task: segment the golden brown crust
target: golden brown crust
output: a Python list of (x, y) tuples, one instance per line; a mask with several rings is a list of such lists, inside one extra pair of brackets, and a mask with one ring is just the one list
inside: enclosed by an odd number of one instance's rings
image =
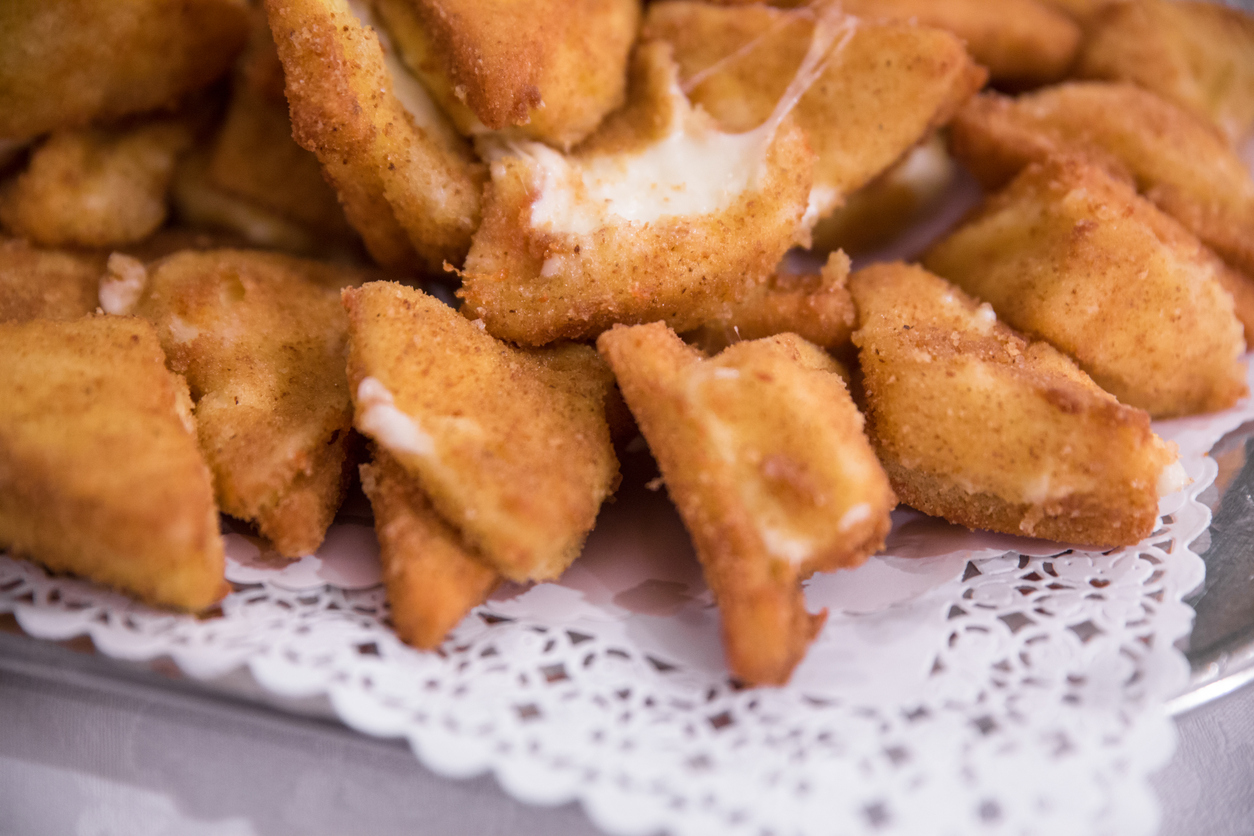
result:
[(69, 571), (118, 588), (152, 604), (195, 611), (205, 609), (225, 593), (223, 547), (209, 472), (196, 448), (194, 430), (185, 424), (179, 406), (185, 384), (166, 369), (157, 337), (147, 322), (132, 318), (96, 317), (69, 322), (36, 321), (0, 324), (0, 389), (7, 394), (0, 401), (0, 543), (57, 571)]
[(1139, 192), (1175, 218), (1240, 272), (1254, 277), (1254, 184), (1248, 170), (1218, 130), (1189, 112), (1133, 85), (1098, 82), (1068, 83), (1014, 99), (985, 94), (971, 100), (951, 125), (952, 151), (987, 187), (998, 188), (1030, 162), (1039, 162), (1051, 155), (1082, 154), (1135, 182)]
[(842, 0), (846, 12), (870, 19), (912, 21), (953, 32), (965, 42), (975, 60), (989, 69), (992, 79), (1003, 84), (1020, 87), (1037, 86), (1061, 80), (1071, 67), (1082, 39), (1081, 28), (1064, 13), (1036, 0), (999, 0), (995, 3), (977, 0)]
[(56, 132), (32, 153), (28, 168), (0, 191), (0, 222), (11, 232), (44, 246), (115, 247), (140, 241), (159, 227), (167, 216), (167, 196), (178, 155), (192, 143), (188, 126), (176, 120), (159, 120), (116, 129), (89, 128)]
[[(602, 503), (616, 488), (618, 471), (604, 410), (613, 376), (593, 351), (584, 346), (567, 345), (541, 350), (522, 350), (498, 341), (440, 302), (416, 290), (392, 283), (374, 282), (343, 293), (352, 331), (348, 370), (358, 429), (388, 450), (417, 481), (441, 517), (458, 531), (463, 540), (504, 576), (517, 581), (554, 579), (577, 557)], [(402, 425), (400, 438), (388, 428)]]
[(397, 461), (375, 447), (373, 464), (361, 465), (361, 482), (373, 509), (392, 624), (400, 640), (424, 650), (434, 650), (474, 606), (480, 605), (501, 581), (500, 575), (467, 549), (455, 530), (440, 518), (419, 486)]
[(351, 470), (348, 447), (352, 413), (343, 360), (347, 344), (347, 320), (339, 304), (339, 288), (362, 282), (365, 272), (272, 254), (225, 250), (177, 254), (154, 264), (136, 311), (155, 323), (172, 369), (187, 376), (196, 405), (200, 444), (215, 475), (217, 498), (224, 512), (255, 523), (282, 556), (297, 557), (316, 551), (341, 501)]
[(689, 531), (720, 610), (725, 648), (732, 673), (750, 684), (784, 684), (825, 617), (807, 614), (799, 581), (811, 573), (858, 565), (883, 544), (895, 499), (862, 431), (862, 421), (831, 359), (822, 350), (790, 334), (734, 345), (713, 359), (705, 359), (661, 323), (629, 327), (618, 326), (601, 335), (597, 346), (611, 365)]
[(1027, 167), (1005, 191), (993, 196), (975, 216), (928, 252), (923, 264), (978, 298), (989, 302), (1002, 320), (1037, 339), (1044, 339), (1067, 354), (1097, 383), (1126, 404), (1147, 410), (1155, 418), (1226, 409), (1246, 393), (1241, 325), (1234, 316), (1231, 296), (1220, 281), (1226, 267), (1183, 227), (1100, 168), (1079, 160), (1054, 159)]
[(1132, 544), (1151, 534), (1157, 521), (1159, 479), (1175, 452), (1153, 434), (1147, 413), (1118, 403), (1060, 353), (1045, 343), (1027, 343), (959, 290), (922, 269), (898, 263), (876, 265), (854, 273), (849, 282), (859, 313), (859, 328), (852, 339), (859, 348), (869, 434), (901, 500), (925, 512), (967, 526), (1102, 546)]
[[(861, 187), (887, 168), (936, 127), (948, 122), (961, 105), (983, 85), (987, 74), (974, 64), (958, 38), (947, 32), (913, 25), (862, 23), (831, 58), (824, 72), (798, 103), (795, 113), (818, 155), (814, 181), (842, 195)], [(712, 114), (726, 131), (745, 131), (764, 123), (793, 78), (810, 44), (815, 18), (808, 10), (786, 11), (757, 5), (722, 9), (707, 3), (672, 0), (650, 5), (643, 36), (672, 42), (681, 78), (694, 102)], [(752, 43), (749, 52), (736, 53)]]
[(336, 188), (348, 220), (361, 235), (372, 256), (383, 265), (407, 268), (422, 267), (438, 271), (444, 261), (461, 262), (479, 219), (479, 194), (482, 175), (468, 148), (451, 137), (450, 129), (419, 124), (396, 96), (397, 85), (417, 83), (412, 79), (395, 79), (390, 75), (377, 34), (356, 19), (345, 0), (266, 0), (267, 13), (285, 75), (294, 136), (299, 144), (316, 154), (330, 183)]
[(716, 351), (741, 340), (753, 340), (784, 333), (793, 333), (814, 344), (830, 349), (836, 349), (848, 344), (855, 322), (855, 309), (846, 285), (851, 262), (843, 252), (833, 252), (819, 271), (790, 272), (782, 267), (765, 282), (750, 289), (720, 318), (706, 323), (699, 329), (685, 334), (685, 339), (693, 341), (707, 351)]
[[(631, 101), (570, 157), (508, 156), (494, 163), (485, 199), (485, 217), (467, 259), (461, 295), (467, 316), (482, 320), (491, 334), (525, 344), (540, 345), (562, 338), (590, 338), (614, 324), (665, 320), (678, 330), (688, 330), (722, 315), (726, 307), (770, 275), (788, 248), (798, 240), (811, 187), (813, 157), (803, 132), (788, 120), (760, 145), (756, 182), (705, 214), (666, 214), (645, 222), (615, 215), (597, 216), (598, 205), (582, 196), (580, 166), (595, 165), (599, 155), (624, 154), (627, 167), (644, 139), (649, 143), (671, 115), (701, 123), (702, 129), (714, 132), (674, 89), (672, 66), (662, 43), (639, 49)], [(571, 201), (583, 229), (536, 223), (534, 208), (545, 195)], [(629, 181), (644, 190), (649, 172)]]
[(378, 11), (409, 67), (427, 86), (464, 133), (471, 134), (487, 128), (547, 142), (567, 149), (592, 132), (603, 117), (623, 102), (628, 55), (639, 25), (640, 3), (636, 0), (377, 0)]
[(1239, 9), (1210, 2), (1168, 2), (1164, 0), (1135, 0), (1109, 5), (1094, 19), (1075, 71), (1078, 77), (1132, 82), (1190, 110), (1217, 125), (1234, 144), (1249, 135), (1254, 126), (1254, 17)]
[(0, 322), (29, 320), (38, 318), (64, 320), (76, 319), (97, 310), (97, 285), (105, 267), (105, 258), (98, 256), (39, 249), (17, 239), (0, 239)]
[(101, 3), (94, 0), (8, 0), (0, 6), (0, 138), (21, 139), (51, 131), (176, 105), (184, 95), (206, 85), (227, 71), (246, 39), (248, 24), (246, 4), (237, 0), (121, 0)]

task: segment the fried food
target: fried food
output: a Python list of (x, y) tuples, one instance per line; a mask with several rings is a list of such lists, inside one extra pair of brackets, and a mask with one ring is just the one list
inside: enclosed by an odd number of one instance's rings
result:
[[(910, 25), (860, 23), (832, 46), (821, 74), (799, 99), (794, 113), (818, 154), (811, 208), (817, 219), (829, 213), (843, 197), (859, 189), (896, 162), (933, 129), (947, 122), (962, 104), (983, 85), (987, 74), (973, 63), (959, 39), (948, 32)], [(672, 43), (683, 89), (727, 131), (749, 131), (766, 122), (792, 82), (813, 40), (816, 16), (812, 9), (782, 10), (759, 5), (724, 8), (705, 3), (677, 0), (654, 3), (648, 8), (643, 35)]]
[(847, 12), (872, 20), (912, 21), (953, 32), (965, 42), (975, 60), (988, 69), (994, 82), (1015, 87), (1034, 87), (1062, 80), (1071, 67), (1082, 39), (1082, 30), (1069, 16), (1038, 0), (999, 0), (995, 3), (980, 0), (841, 0)]
[(374, 511), (383, 575), (393, 625), (400, 640), (424, 650), (435, 649), (472, 608), (482, 603), (501, 580), (501, 576), (466, 547), (456, 530), (442, 520), (416, 481), (397, 461), (376, 446), (373, 464), (361, 466), (361, 483)]
[(360, 233), (371, 256), (383, 266), (440, 270), (444, 261), (461, 262), (480, 219), (479, 197), (483, 173), (464, 140), (457, 134), (417, 80), (410, 76), (392, 50), (386, 52), (376, 31), (358, 20), (347, 0), (266, 0), (265, 7), (284, 72), (294, 138), (317, 156), (353, 227)]
[(1218, 131), (1192, 114), (1133, 85), (1096, 82), (1065, 84), (1012, 100), (998, 95), (979, 95), (961, 111), (951, 127), (951, 151), (989, 188), (998, 188), (1029, 163), (1057, 154), (1082, 154), (1133, 180), (1141, 193), (1180, 222), (1252, 282), (1254, 278), (1254, 183), (1247, 168)]
[(637, 50), (628, 106), (610, 117), (585, 145), (566, 156), (540, 143), (512, 143), (492, 162), (492, 180), (485, 197), (485, 215), (466, 262), (460, 294), (468, 316), (482, 320), (490, 334), (524, 344), (541, 345), (562, 338), (579, 339), (594, 336), (614, 324), (663, 320), (682, 331), (723, 316), (728, 307), (769, 276), (791, 245), (805, 237), (803, 222), (812, 185), (813, 156), (803, 132), (790, 121), (772, 121), (746, 134), (726, 134), (680, 93), (668, 45), (652, 42)]
[(751, 685), (785, 684), (826, 617), (807, 613), (799, 581), (812, 573), (859, 565), (883, 544), (896, 500), (862, 430), (863, 422), (830, 356), (791, 333), (737, 344), (709, 360), (683, 342), (662, 323), (630, 327), (617, 326), (599, 337), (598, 348), (609, 362), (692, 537), (707, 580), (720, 608), (724, 644), (731, 673)]
[(899, 263), (875, 265), (853, 273), (849, 284), (858, 308), (859, 326), (852, 339), (859, 349), (867, 409), (867, 431), (902, 503), (965, 526), (1097, 546), (1130, 545), (1151, 534), (1157, 522), (1158, 497), (1184, 484), (1174, 448), (1153, 435), (1147, 413), (1118, 403), (1057, 350), (1042, 342), (1027, 342), (998, 321), (987, 303), (982, 305), (924, 269)]
[(955, 180), (956, 168), (939, 133), (935, 133), (910, 151), (899, 161), (869, 183), (849, 195), (844, 204), (819, 221), (812, 233), (812, 249), (823, 253), (841, 249), (849, 253), (863, 253), (884, 245), (915, 223), (939, 204)]
[(991, 198), (977, 214), (926, 254), (924, 266), (989, 304), (1004, 322), (1067, 353), (1097, 384), (1124, 403), (1145, 410), (1156, 418), (1224, 410), (1246, 394), (1242, 329), (1233, 312), (1233, 302), (1218, 277), (1228, 268), (1183, 227), (1100, 168), (1078, 160), (1054, 159), (1027, 167), (1007, 189)]
[(623, 104), (627, 61), (639, 27), (640, 0), (424, 0), (375, 0), (377, 11), (407, 66), (424, 84), (465, 135), (505, 129), (510, 135), (544, 141), (566, 150), (591, 133), (605, 115)]
[(214, 474), (218, 502), (225, 513), (254, 523), (281, 556), (298, 557), (316, 551), (341, 501), (350, 474), (351, 404), (343, 365), (347, 342), (347, 321), (339, 302), (340, 287), (360, 283), (368, 274), (362, 271), (261, 252), (224, 250), (175, 254), (146, 269), (136, 260), (115, 256), (101, 288), (101, 304), (111, 313), (135, 312), (154, 322), (172, 370), (186, 375), (195, 403), (200, 445)]
[(213, 142), (207, 166), (207, 179), (214, 187), (308, 229), (312, 238), (324, 244), (335, 243), (345, 247), (355, 236), (332, 189), (324, 179), (317, 157), (294, 142), (284, 89), (284, 75), (264, 13), (255, 12), (253, 29), (248, 48), (238, 64), (224, 121)]
[(436, 299), (395, 283), (373, 282), (343, 294), (351, 335), (348, 375), (355, 406), (355, 426), (399, 462), (418, 483), (442, 519), (458, 532), (464, 543), (505, 577), (518, 581), (555, 579), (578, 555), (602, 503), (615, 489), (619, 472), (606, 421), (606, 403), (613, 377), (594, 351), (585, 346), (565, 345), (542, 350), (519, 349), (498, 341)]
[(0, 544), (57, 571), (72, 572), (122, 590), (152, 604), (194, 611), (207, 608), (226, 593), (223, 548), (210, 474), (197, 449), (185, 382), (168, 371), (152, 326), (135, 318), (89, 317), (70, 322), (38, 321), (0, 324), (0, 389), (6, 393), (0, 400)]
[(243, 0), (34, 0), (6, 0), (0, 7), (0, 139), (24, 139), (57, 130), (80, 127), (92, 122), (176, 106), (184, 96), (209, 84), (228, 70), (246, 40), (248, 28), (247, 5)]
[(1096, 17), (1077, 64), (1076, 73), (1079, 77), (1132, 82), (1200, 115), (1218, 126), (1232, 142), (1237, 143), (1254, 131), (1254, 18), (1242, 10), (1210, 2), (1171, 2), (1167, 0), (1137, 0), (1111, 5)]
[(113, 247), (136, 242), (148, 236), (164, 222), (168, 211), (167, 196), (178, 155), (192, 143), (189, 128), (179, 120), (162, 119), (122, 128), (89, 128), (56, 132), (33, 152), (27, 169), (0, 191), (0, 220), (9, 232), (45, 246)]
[(97, 287), (106, 264), (103, 257), (40, 249), (18, 239), (0, 239), (0, 322), (24, 321), (38, 318), (60, 320), (76, 319), (97, 310)]
[(839, 251), (831, 254), (822, 269), (794, 271), (785, 263), (765, 282), (752, 288), (731, 307), (724, 318), (709, 322), (684, 336), (707, 350), (716, 351), (741, 340), (753, 340), (784, 333), (793, 333), (814, 344), (831, 349), (838, 348), (848, 343), (855, 321), (855, 310), (847, 286), (850, 263), (846, 255)]
[(1103, 10), (1109, 7), (1127, 1), (1125, 0), (1042, 0), (1046, 5), (1056, 8), (1078, 22), (1086, 33), (1094, 20)]

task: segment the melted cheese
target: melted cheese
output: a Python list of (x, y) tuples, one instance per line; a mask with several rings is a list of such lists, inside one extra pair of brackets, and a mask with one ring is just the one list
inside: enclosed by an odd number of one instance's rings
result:
[(106, 274), (99, 280), (98, 295), (100, 307), (107, 313), (113, 315), (128, 315), (133, 313), (147, 285), (148, 277), (144, 264), (137, 259), (120, 253), (114, 253), (109, 256)]
[(372, 377), (366, 377), (359, 383), (356, 399), (359, 413), (358, 428), (392, 453), (428, 456), (434, 453), (434, 443), (431, 437), (420, 428), (413, 418), (396, 407), (391, 393), (381, 381)]

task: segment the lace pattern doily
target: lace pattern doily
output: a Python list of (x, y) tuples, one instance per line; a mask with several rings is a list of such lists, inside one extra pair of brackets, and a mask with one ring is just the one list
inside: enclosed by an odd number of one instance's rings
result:
[(744, 690), (727, 681), (718, 644), (717, 617), (680, 524), (664, 497), (638, 487), (605, 512), (585, 552), (561, 583), (502, 590), (461, 624), (438, 653), (423, 654), (399, 643), (389, 629), (372, 534), (360, 510), (348, 509), (319, 554), (290, 565), (273, 565), (246, 536), (228, 533), (228, 576), (235, 588), (212, 616), (197, 618), (155, 611), (81, 580), (48, 574), (31, 563), (0, 556), (0, 612), (12, 612), (26, 633), (53, 640), (88, 634), (102, 653), (134, 661), (169, 657), (192, 678), (213, 679), (245, 666), (264, 689), (286, 698), (326, 695), (341, 720), (364, 733), (405, 738), (425, 765), (449, 777), (493, 771), (506, 791), (527, 803), (554, 804), (579, 799), (595, 823), (611, 833), (742, 834), (1153, 833), (1159, 815), (1146, 778), (1170, 758), (1175, 734), (1161, 704), (1187, 681), (1188, 665), (1174, 645), (1190, 628), (1193, 612), (1180, 600), (1202, 580), (1204, 566), (1188, 545), (1209, 525), (1210, 510), (1196, 498), (1218, 471), (1206, 452), (1220, 437), (1254, 416), (1249, 401), (1224, 414), (1156, 424), (1160, 434), (1179, 443), (1191, 485), (1163, 501), (1160, 529), (1136, 547), (1097, 552), (1008, 536), (975, 533), (900, 510), (886, 551), (857, 570), (817, 576), (806, 587), (810, 608), (828, 607), (829, 621), (788, 688)]

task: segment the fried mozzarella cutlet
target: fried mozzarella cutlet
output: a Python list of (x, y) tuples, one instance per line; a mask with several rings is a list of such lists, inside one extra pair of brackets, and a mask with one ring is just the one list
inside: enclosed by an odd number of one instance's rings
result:
[(740, 340), (753, 340), (784, 333), (793, 333), (823, 348), (836, 349), (848, 344), (855, 322), (855, 309), (846, 285), (851, 263), (844, 252), (830, 253), (826, 263), (819, 269), (796, 269), (785, 261), (765, 283), (752, 288), (728, 309), (721, 318), (707, 322), (702, 327), (683, 335), (704, 349), (717, 351)]
[(123, 127), (70, 129), (54, 133), (32, 152), (28, 167), (0, 190), (0, 222), (9, 232), (48, 247), (110, 248), (135, 243), (149, 236), (165, 221), (168, 210), (167, 198), (178, 156), (191, 145), (192, 135), (186, 123), (175, 119), (157, 119)]
[(117, 588), (151, 604), (193, 611), (204, 610), (226, 593), (223, 547), (210, 473), (198, 451), (185, 382), (167, 369), (158, 340), (149, 323), (135, 318), (87, 317), (73, 321), (38, 320), (0, 324), (0, 388), (5, 394), (0, 400), (0, 545), (59, 572), (71, 572)]
[(1104, 170), (1081, 160), (1052, 158), (1043, 164), (1034, 164), (925, 256), (924, 266), (992, 306), (1000, 320), (1065, 352), (1100, 386), (1124, 403), (1163, 418), (1226, 409), (1246, 393), (1243, 333), (1223, 278), (1229, 269), (1181, 225)]
[(1174, 448), (1154, 435), (1146, 412), (1118, 403), (1062, 354), (1044, 342), (1028, 342), (996, 320), (993, 310), (922, 268), (897, 263), (875, 265), (853, 273), (849, 281), (860, 321), (852, 340), (858, 346), (867, 411), (867, 430), (900, 500), (919, 510), (964, 526), (1101, 547), (1133, 544), (1151, 534), (1158, 520), (1158, 498), (1186, 482)]
[(721, 614), (723, 641), (730, 669), (735, 676), (752, 685), (784, 685), (826, 618), (806, 612), (800, 581), (814, 572), (857, 566), (884, 543), (896, 499), (863, 431), (863, 420), (852, 401), (834, 361), (820, 348), (790, 333), (733, 345), (711, 359), (690, 347), (661, 322), (633, 327), (617, 326), (599, 336), (598, 349), (609, 362), (691, 536)]
[(460, 264), (480, 219), (480, 191), (484, 173), (465, 140), (460, 137), (420, 83), (402, 65), (393, 48), (380, 42), (383, 35), (369, 24), (374, 19), (369, 5), (348, 0), (265, 0), (268, 18), (283, 69), (294, 139), (317, 156), (353, 227), (359, 232), (372, 257), (380, 264), (395, 268), (439, 270), (445, 260)]
[(361, 466), (361, 483), (373, 509), (383, 577), (393, 625), (400, 640), (424, 650), (436, 649), (450, 631), (474, 607), (482, 603), (502, 579), (500, 574), (466, 546), (459, 532), (440, 517), (414, 477), (390, 455), (375, 444), (373, 463)]
[(175, 106), (185, 95), (208, 85), (227, 71), (247, 39), (248, 21), (246, 0), (35, 0), (6, 0), (0, 7), (0, 139), (26, 139), (48, 132)]
[(192, 390), (201, 448), (213, 472), (218, 501), (223, 512), (255, 524), (280, 555), (296, 558), (316, 551), (341, 501), (351, 472), (350, 452), (352, 411), (344, 365), (347, 342), (347, 320), (339, 302), (340, 288), (362, 282), (366, 272), (256, 251), (218, 250), (175, 254), (148, 267), (132, 258), (114, 254), (100, 288), (100, 304), (109, 313), (137, 313), (154, 323), (172, 370), (185, 375)]
[(1015, 87), (1033, 87), (1062, 80), (1070, 69), (1081, 43), (1082, 30), (1069, 16), (1038, 0), (923, 0), (841, 0), (847, 12), (872, 20), (913, 21), (952, 32), (963, 40), (975, 60), (988, 69), (994, 82)]
[(374, 0), (375, 9), (407, 67), (421, 80), (464, 135), (503, 130), (512, 136), (540, 140), (566, 150), (592, 132), (604, 116), (623, 103), (628, 57), (639, 27), (640, 0)]
[(105, 257), (37, 248), (20, 239), (0, 239), (0, 322), (21, 321), (35, 319), (72, 320), (93, 312), (97, 309), (97, 288), (105, 267)]
[(1218, 126), (1232, 142), (1237, 143), (1254, 131), (1254, 17), (1241, 9), (1210, 2), (1171, 2), (1167, 0), (1136, 0), (1111, 5), (1094, 19), (1075, 71), (1079, 77), (1132, 82), (1189, 109)]
[[(801, 91), (794, 113), (818, 155), (809, 210), (815, 221), (830, 213), (845, 196), (867, 184), (910, 151), (913, 146), (949, 119), (986, 81), (986, 73), (974, 64), (959, 38), (938, 29), (902, 24), (849, 21), (839, 38), (833, 40), (814, 82)], [(831, 14), (831, 6), (786, 10), (761, 5), (726, 7), (684, 0), (650, 4), (642, 34), (672, 43), (682, 89), (727, 131), (747, 132), (765, 123), (788, 92), (814, 41), (816, 22)]]
[(1129, 83), (1079, 82), (1061, 85), (1013, 99), (993, 94), (974, 97), (951, 124), (951, 150), (988, 188), (998, 188), (1029, 163), (1040, 161), (1051, 155), (1083, 154), (1135, 181), (1138, 191), (1179, 222), (1254, 283), (1254, 182), (1247, 167), (1218, 130), (1189, 112)]
[(787, 250), (805, 236), (803, 222), (811, 189), (814, 157), (803, 132), (780, 110), (772, 120), (749, 133), (727, 134), (680, 92), (668, 45), (656, 41), (637, 48), (627, 107), (610, 116), (586, 143), (567, 156), (541, 143), (508, 143), (494, 153), (482, 225), (476, 233), (463, 275), (463, 311), (497, 337), (529, 345), (591, 337), (615, 324), (664, 320), (679, 330), (689, 330), (718, 317), (771, 274)]
[(520, 582), (555, 579), (578, 555), (601, 505), (617, 486), (618, 468), (606, 420), (606, 403), (614, 382), (610, 371), (590, 347), (568, 344), (542, 349), (521, 349), (500, 341), (431, 296), (398, 284), (374, 281), (342, 295), (350, 324), (349, 382), (353, 396), (356, 427), (413, 477), (440, 517), (459, 534), (464, 544), (504, 577)]

